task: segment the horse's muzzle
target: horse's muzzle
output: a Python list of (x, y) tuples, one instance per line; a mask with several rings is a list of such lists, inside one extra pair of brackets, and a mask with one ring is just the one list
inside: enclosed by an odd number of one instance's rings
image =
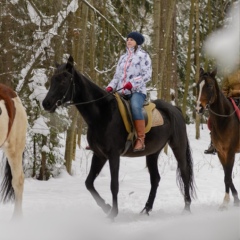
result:
[(203, 114), (204, 110), (204, 108), (200, 102), (198, 102), (196, 108), (195, 107), (197, 114)]
[(44, 99), (42, 103), (42, 105), (44, 109), (45, 110), (51, 113), (53, 113), (56, 109), (58, 107), (57, 103), (55, 104), (51, 104), (51, 102), (45, 99)]

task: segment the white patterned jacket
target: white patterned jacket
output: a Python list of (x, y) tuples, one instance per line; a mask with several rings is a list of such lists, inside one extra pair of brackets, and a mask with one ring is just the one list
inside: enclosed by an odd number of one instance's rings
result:
[[(151, 80), (152, 72), (152, 65), (151, 60), (148, 53), (141, 48), (139, 45), (135, 53), (133, 48), (127, 48), (127, 52), (121, 56), (119, 60), (117, 65), (115, 74), (112, 80), (107, 87), (112, 87), (114, 91), (115, 90), (122, 88), (127, 82), (131, 82), (132, 86), (133, 86), (132, 91), (133, 92), (140, 92), (146, 95), (146, 83)], [(131, 93), (130, 91), (126, 89), (127, 90), (121, 90), (121, 94), (127, 95)]]

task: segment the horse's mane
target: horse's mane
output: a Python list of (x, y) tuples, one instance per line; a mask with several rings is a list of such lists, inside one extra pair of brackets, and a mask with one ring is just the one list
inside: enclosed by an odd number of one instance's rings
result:
[(90, 84), (92, 89), (92, 90), (96, 90), (102, 92), (100, 93), (105, 95), (108, 94), (105, 90), (95, 83), (92, 79), (85, 75), (75, 68), (74, 67), (75, 72), (78, 76), (83, 81), (87, 84)]
[(65, 72), (68, 72), (70, 74), (75, 74), (79, 77), (77, 79), (79, 78), (87, 84), (88, 83), (90, 83), (93, 88), (93, 89), (100, 90), (102, 94), (103, 93), (107, 93), (91, 79), (87, 76), (85, 75), (81, 72), (75, 67), (73, 65), (72, 72), (69, 72), (68, 68), (67, 70), (67, 63), (64, 63), (60, 65), (58, 63), (57, 66), (55, 70), (54, 75), (55, 76), (59, 74), (61, 74)]

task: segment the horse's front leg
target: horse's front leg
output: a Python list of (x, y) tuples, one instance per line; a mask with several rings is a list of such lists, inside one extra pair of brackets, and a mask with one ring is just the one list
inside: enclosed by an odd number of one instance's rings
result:
[(105, 213), (108, 213), (111, 208), (112, 207), (108, 204), (106, 204), (104, 200), (99, 194), (96, 190), (94, 186), (94, 182), (96, 178), (99, 174), (103, 167), (106, 162), (107, 159), (98, 157), (94, 154), (92, 158), (92, 161), (90, 171), (87, 178), (85, 182), (86, 187), (90, 192), (98, 205), (102, 208)]
[(119, 174), (120, 156), (113, 156), (109, 158), (110, 169), (111, 179), (111, 183), (112, 201), (112, 208), (108, 216), (109, 218), (114, 219), (118, 214), (118, 200), (119, 182)]

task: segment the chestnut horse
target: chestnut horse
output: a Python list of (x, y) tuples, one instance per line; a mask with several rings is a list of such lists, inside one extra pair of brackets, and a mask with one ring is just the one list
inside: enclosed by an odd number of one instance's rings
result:
[[(105, 91), (75, 69), (73, 58), (70, 56), (66, 64), (57, 65), (57, 69), (51, 79), (51, 83), (50, 88), (43, 102), (44, 109), (50, 112), (54, 112), (58, 106), (71, 104), (76, 106), (88, 125), (88, 131), (87, 136), (89, 144), (93, 152), (92, 161), (90, 171), (86, 180), (86, 186), (97, 203), (108, 216), (113, 219), (118, 213), (118, 208), (119, 174), (120, 156), (124, 151), (128, 134), (118, 108), (117, 101), (114, 95)], [(191, 196), (194, 191), (194, 182), (192, 160), (191, 152), (186, 131), (186, 125), (184, 119), (180, 110), (174, 106), (161, 100), (157, 100), (153, 102), (162, 114), (165, 123), (161, 126), (152, 127), (150, 131), (146, 134), (146, 147), (144, 151), (140, 152), (133, 152), (132, 146), (123, 156), (132, 157), (146, 156), (147, 164), (150, 176), (151, 188), (149, 196), (144, 208), (143, 212), (148, 214), (152, 209), (160, 179), (158, 168), (158, 156), (167, 142), (173, 151), (178, 163), (178, 178), (185, 202), (185, 210), (190, 211)], [(106, 203), (96, 190), (94, 186), (94, 182), (107, 160), (109, 160), (111, 179), (112, 206)]]
[(230, 100), (224, 96), (222, 92), (219, 88), (217, 81), (215, 77), (218, 70), (211, 72), (205, 72), (201, 67), (200, 72), (200, 78), (197, 84), (198, 90), (198, 96), (197, 105), (196, 109), (198, 113), (202, 112), (202, 107), (203, 109), (207, 108), (209, 110), (209, 114), (211, 129), (211, 135), (212, 141), (215, 147), (220, 161), (223, 167), (225, 178), (224, 176), (225, 188), (225, 196), (222, 204), (219, 209), (226, 209), (230, 200), (229, 192), (230, 188), (234, 199), (234, 205), (239, 206), (239, 200), (237, 191), (233, 183), (232, 178), (232, 172), (234, 164), (235, 158), (235, 153), (240, 152), (240, 122), (235, 113), (235, 110)]
[(27, 126), (27, 117), (26, 112), (19, 98), (15, 92), (7, 86), (0, 84), (0, 146), (3, 151), (3, 156), (6, 156), (7, 161), (6, 163), (5, 172), (3, 180), (1, 187), (1, 200), (4, 202), (15, 199), (15, 203), (13, 216), (18, 216), (22, 214), (22, 200), (24, 180), (24, 176), (22, 162), (22, 158), (25, 147)]

